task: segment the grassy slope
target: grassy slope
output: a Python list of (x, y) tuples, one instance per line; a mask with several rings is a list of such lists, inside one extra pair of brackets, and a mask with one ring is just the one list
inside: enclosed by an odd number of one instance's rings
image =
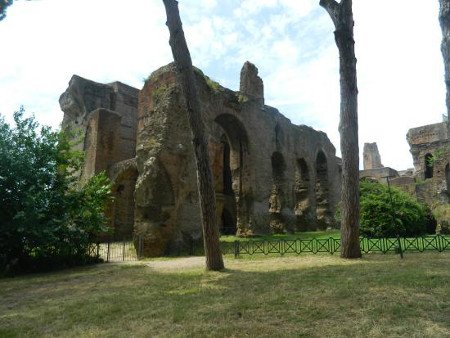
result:
[(341, 337), (355, 336), (374, 337), (398, 336), (411, 337), (450, 337), (450, 253), (435, 253), (408, 254), (402, 262), (396, 255), (368, 255), (362, 260), (346, 261), (334, 256), (307, 256), (245, 260), (226, 260), (227, 271), (219, 273), (204, 272), (200, 267), (178, 270), (153, 269), (141, 263), (133, 265), (104, 265), (53, 273), (0, 280), (0, 336), (107, 336), (111, 337), (180, 336), (296, 336)]

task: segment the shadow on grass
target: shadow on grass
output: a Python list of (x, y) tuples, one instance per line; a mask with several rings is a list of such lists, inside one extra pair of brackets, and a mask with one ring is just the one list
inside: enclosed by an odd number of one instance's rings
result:
[(177, 272), (163, 273), (141, 265), (75, 269), (67, 274), (61, 273), (16, 279), (18, 283), (0, 282), (0, 336), (48, 335), (77, 336), (144, 336), (148, 335), (173, 336), (334, 336), (444, 336), (450, 332), (448, 313), (450, 308), (449, 289), (450, 266), (448, 254), (415, 254), (400, 262), (397, 257), (380, 255), (352, 262), (330, 258), (318, 259), (314, 257), (304, 264), (301, 257), (295, 258), (227, 262), (230, 267), (222, 272), (205, 272), (200, 268)]

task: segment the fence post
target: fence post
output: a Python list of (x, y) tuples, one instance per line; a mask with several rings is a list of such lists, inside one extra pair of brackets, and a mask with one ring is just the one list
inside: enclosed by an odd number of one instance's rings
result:
[(437, 241), (437, 243), (436, 247), (437, 245), (438, 252), (442, 252), (444, 248), (444, 245), (442, 235), (439, 234), (435, 237)]
[(240, 242), (237, 240), (235, 240), (234, 243), (234, 257), (237, 258), (239, 257), (240, 246)]
[(107, 247), (107, 260), (105, 261), (109, 262), (110, 250), (110, 242), (108, 238)]
[(96, 254), (97, 260), (100, 256), (99, 252), (100, 250), (100, 243), (98, 242), (97, 241), (96, 246), (97, 251), (96, 249)]

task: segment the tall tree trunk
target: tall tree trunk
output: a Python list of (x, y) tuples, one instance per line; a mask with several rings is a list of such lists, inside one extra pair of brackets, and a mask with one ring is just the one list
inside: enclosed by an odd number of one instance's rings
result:
[[(439, 16), (439, 20), (442, 32), (442, 37), (441, 50), (444, 62), (445, 74), (446, 93), (446, 97), (447, 117), (450, 117), (450, 54), (450, 0), (439, 0), (440, 6)], [(450, 123), (447, 119), (447, 125), (450, 130)]]
[(341, 96), (339, 129), (342, 158), (342, 189), (341, 193), (342, 207), (341, 240), (341, 258), (361, 258), (361, 252), (359, 240), (359, 161), (357, 101), (358, 91), (357, 87), (356, 62), (354, 47), (352, 0), (343, 0), (339, 3), (334, 0), (320, 0), (320, 5), (327, 10), (335, 26), (335, 40), (339, 51), (340, 61), (340, 86)]
[(197, 96), (197, 92), (191, 58), (187, 45), (184, 34), (178, 8), (178, 2), (174, 0), (162, 0), (165, 6), (167, 17), (167, 24), (170, 34), (170, 44), (175, 63), (178, 71), (178, 75), (185, 98), (188, 117), (193, 137), (192, 141), (196, 158), (198, 187), (202, 217), (202, 223), (206, 261), (206, 268), (209, 270), (220, 270), (224, 268), (223, 260), (219, 243), (219, 233), (216, 218), (216, 207), (215, 194), (209, 160), (207, 141), (205, 134), (205, 128), (202, 120), (200, 103)]

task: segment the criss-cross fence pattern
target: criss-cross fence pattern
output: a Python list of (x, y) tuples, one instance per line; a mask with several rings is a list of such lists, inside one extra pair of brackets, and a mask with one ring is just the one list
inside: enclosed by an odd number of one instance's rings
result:
[[(333, 254), (340, 251), (340, 239), (331, 237), (329, 238), (297, 239), (284, 240), (286, 239), (278, 239), (262, 240), (254, 239), (231, 242), (221, 242), (222, 253), (226, 255), (233, 255), (237, 257), (248, 255), (277, 255), (310, 253), (314, 254), (323, 253), (328, 253)], [(450, 236), (435, 235), (412, 238), (360, 238), (361, 250), (364, 253), (381, 252), (379, 253), (398, 252), (400, 243), (402, 252), (412, 252), (435, 251), (441, 252), (446, 250), (450, 250)], [(129, 261), (137, 260), (143, 256), (143, 240), (140, 236), (131, 240), (102, 243), (98, 243), (92, 246), (90, 250), (91, 255), (101, 258), (106, 262)], [(203, 255), (203, 246), (201, 241), (194, 241), (186, 247), (172, 254), (172, 256), (188, 256)]]
[[(260, 240), (238, 241), (234, 241), (234, 254), (236, 258), (242, 255), (253, 255), (260, 254), (264, 255), (277, 254), (283, 255), (286, 254), (293, 254), (310, 253), (314, 254), (321, 253), (327, 253), (334, 254), (340, 250), (340, 239), (331, 237), (327, 239), (321, 239), (315, 238), (311, 239), (273, 240)], [(360, 238), (361, 249), (363, 253), (382, 252), (380, 253), (396, 252), (400, 252), (400, 244), (402, 252), (411, 252), (436, 251), (441, 252), (445, 250), (450, 250), (450, 237), (441, 235), (430, 236), (411, 238)]]

